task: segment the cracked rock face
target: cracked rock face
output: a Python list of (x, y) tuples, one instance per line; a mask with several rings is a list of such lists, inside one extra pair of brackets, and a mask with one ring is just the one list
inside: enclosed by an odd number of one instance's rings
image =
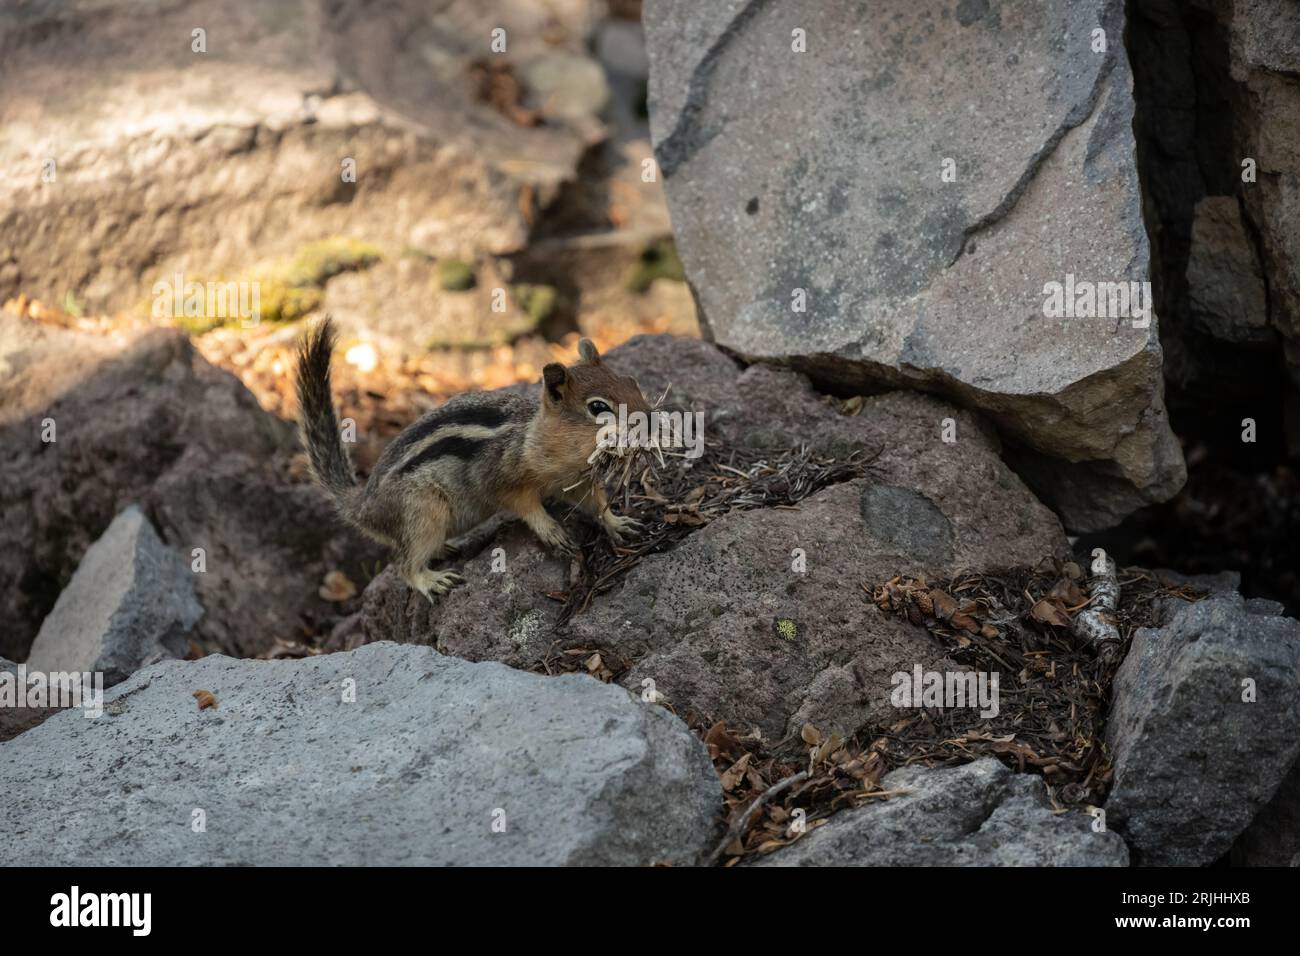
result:
[[(721, 789), (704, 745), (670, 713), (586, 676), (546, 677), (445, 657), (430, 649), (388, 643), (299, 661), (253, 661), (211, 656), (195, 662), (168, 661), (145, 669), (105, 695), (103, 716), (89, 720), (78, 711), (62, 712), (0, 747), (0, 831), (6, 834), (6, 862), (14, 864), (183, 865), (642, 865), (692, 862), (715, 842)], [(216, 696), (216, 707), (199, 710), (191, 694), (201, 687)], [(204, 829), (193, 826), (201, 809)]]
[(1093, 831), (1093, 818), (1078, 812), (1058, 815), (1051, 809), (1041, 777), (1015, 773), (991, 757), (946, 770), (910, 766), (887, 775), (882, 784), (886, 791), (903, 790), (907, 792), (840, 815), (793, 844), (767, 857), (758, 865), (789, 866), (1128, 866), (1128, 851), (1122, 839), (1114, 831)]
[(1166, 499), (1182, 484), (1185, 467), (1164, 415), (1156, 321), (1141, 329), (1130, 316), (1048, 318), (1045, 284), (1141, 282), (1147, 279), (1148, 256), (1130, 126), (1133, 108), (1118, 0), (1066, 3), (964, 1), (942, 6), (894, 1), (859, 14), (833, 4), (647, 2), (652, 128), (680, 250), (712, 338), (747, 357), (789, 362), (820, 380), (846, 387), (900, 383), (940, 392), (986, 412), (1042, 466), (1028, 469), (1039, 491), (1078, 531), (1108, 526), (1142, 504)]

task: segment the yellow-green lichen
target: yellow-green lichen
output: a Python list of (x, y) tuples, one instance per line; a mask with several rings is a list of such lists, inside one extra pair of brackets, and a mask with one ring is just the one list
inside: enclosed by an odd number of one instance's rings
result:
[(516, 616), (507, 628), (507, 637), (509, 641), (519, 647), (523, 647), (529, 644), (545, 628), (546, 616), (541, 610), (531, 609)]

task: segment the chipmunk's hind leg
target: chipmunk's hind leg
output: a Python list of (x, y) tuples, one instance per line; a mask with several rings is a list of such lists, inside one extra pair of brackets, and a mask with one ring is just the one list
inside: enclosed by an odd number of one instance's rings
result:
[(435, 595), (444, 595), (454, 587), (464, 583), (463, 577), (454, 571), (435, 571), (429, 568), (430, 562), (446, 555), (446, 541), (451, 522), (450, 506), (440, 494), (423, 494), (419, 503), (407, 510), (396, 562), (398, 571), (411, 588), (422, 594), (432, 602)]

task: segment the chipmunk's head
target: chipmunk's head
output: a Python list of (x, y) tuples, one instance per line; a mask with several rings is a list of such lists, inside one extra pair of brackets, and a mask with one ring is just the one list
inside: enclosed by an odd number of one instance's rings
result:
[(638, 413), (649, 416), (650, 408), (635, 380), (615, 373), (603, 360), (591, 340), (582, 339), (579, 344), (579, 362), (569, 367), (552, 362), (543, 368), (542, 412), (546, 429), (567, 449), (572, 449), (574, 463), (581, 462), (579, 470), (585, 467), (612, 415), (617, 420)]

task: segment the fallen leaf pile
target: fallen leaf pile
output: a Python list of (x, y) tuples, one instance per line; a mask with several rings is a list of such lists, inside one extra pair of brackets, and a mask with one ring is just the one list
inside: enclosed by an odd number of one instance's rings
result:
[(577, 642), (556, 641), (551, 645), (543, 659), (531, 668), (535, 672), (551, 675), (570, 673), (585, 673), (607, 683), (614, 681), (631, 668), (632, 662), (611, 651), (584, 646)]
[[(1045, 570), (1019, 569), (984, 575), (965, 573), (936, 586), (922, 578), (897, 577), (868, 591), (877, 607), (927, 629), (947, 650), (948, 658), (962, 670), (999, 674), (999, 714), (986, 719), (969, 708), (922, 708), (891, 730), (888, 755), (891, 761), (962, 762), (994, 754), (1017, 770), (1041, 773), (1057, 805), (1074, 806), (1100, 803), (1111, 781), (1110, 759), (1102, 740), (1103, 724), (1118, 656), (1100, 655), (1072, 634), (1073, 617), (1089, 605), (1084, 572), (1076, 563), (1053, 562)], [(1125, 644), (1137, 628), (1159, 624), (1156, 598), (1174, 595), (1191, 600), (1201, 596), (1188, 588), (1166, 586), (1146, 572), (1127, 570), (1117, 622)]]
[(806, 755), (797, 757), (797, 748), (783, 747), (779, 756), (756, 730), (741, 736), (720, 721), (707, 726), (691, 721), (693, 730), (703, 739), (723, 785), (727, 831), (718, 856), (725, 865), (734, 865), (746, 857), (766, 854), (800, 838), (823, 824), (832, 813), (890, 795), (880, 789), (880, 779), (889, 768), (884, 757), (885, 740), (881, 738), (862, 748), (835, 735), (826, 736), (809, 723), (800, 732)]

